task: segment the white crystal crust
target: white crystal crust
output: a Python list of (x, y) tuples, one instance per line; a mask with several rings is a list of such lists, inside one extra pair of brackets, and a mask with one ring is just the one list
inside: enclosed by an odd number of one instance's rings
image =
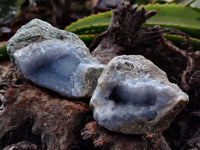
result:
[(110, 61), (100, 77), (98, 81), (97, 87), (91, 99), (90, 104), (93, 110), (94, 117), (97, 122), (106, 128), (113, 131), (121, 132), (127, 134), (141, 134), (147, 132), (160, 132), (166, 129), (174, 118), (183, 108), (188, 102), (188, 95), (181, 90), (177, 85), (169, 82), (165, 73), (150, 61), (139, 55), (133, 56), (119, 56)]
[[(87, 82), (95, 80), (99, 77), (104, 68), (104, 65), (102, 65), (96, 60), (82, 50), (78, 50), (69, 43), (58, 40), (49, 40), (41, 42), (32, 44), (28, 46), (19, 50), (14, 53), (14, 57), (17, 67), (20, 71), (26, 78), (39, 85), (53, 90), (61, 94), (66, 96), (75, 98), (80, 97), (89, 97), (92, 95), (94, 88), (97, 85), (94, 81), (90, 86)], [(91, 72), (86, 72), (88, 68), (92, 68), (96, 74), (94, 74), (93, 78), (87, 78), (87, 74), (93, 73)]]

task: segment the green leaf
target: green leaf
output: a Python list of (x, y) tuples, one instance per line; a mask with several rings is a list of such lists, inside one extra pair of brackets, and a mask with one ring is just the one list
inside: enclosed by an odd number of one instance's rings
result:
[(149, 19), (147, 20), (146, 25), (153, 25), (157, 24), (164, 27), (172, 27), (180, 30), (184, 32), (185, 32), (191, 36), (198, 38), (200, 38), (200, 10), (185, 6), (172, 4), (168, 4), (164, 5), (157, 4), (155, 5), (148, 5), (143, 7), (148, 10), (156, 10), (157, 12), (157, 14)]
[(200, 38), (200, 29), (199, 27), (185, 26), (178, 25), (168, 24), (151, 23), (148, 23), (148, 22), (142, 25), (147, 26), (151, 26), (160, 25), (161, 27), (165, 27), (174, 28), (179, 30), (185, 33), (186, 33), (192, 37), (199, 38)]
[(74, 29), (76, 30), (71, 30), (73, 33), (81, 35), (82, 34), (86, 35), (89, 34), (98, 34), (103, 33), (101, 32), (107, 30), (109, 24), (106, 24), (102, 25), (104, 24), (98, 25), (94, 25), (96, 24), (93, 25), (85, 26), (78, 28)]
[(146, 10), (156, 10), (157, 12), (157, 14), (149, 19), (148, 18), (147, 23), (161, 24), (174, 25), (188, 26), (195, 27), (200, 27), (200, 19), (199, 21), (200, 14), (200, 10), (191, 8), (192, 7), (186, 7), (181, 5), (169, 4), (163, 5), (157, 4), (155, 5), (148, 5), (144, 6)]
[(87, 46), (91, 45), (89, 44), (92, 43), (93, 39), (98, 35), (78, 35), (79, 38), (83, 41), (84, 41), (84, 42)]
[(102, 25), (109, 24), (112, 16), (112, 11), (107, 11), (109, 12), (101, 13), (100, 13), (96, 15), (92, 15), (88, 17), (84, 17), (84, 18), (73, 23), (69, 26), (64, 29), (67, 31), (75, 31), (77, 27), (78, 28), (92, 25)]
[(7, 60), (9, 60), (9, 57), (7, 53), (6, 44), (2, 46), (0, 46), (0, 62)]
[[(185, 47), (184, 48), (182, 44), (183, 40), (186, 40), (186, 37), (177, 35), (165, 34), (164, 33), (164, 37), (168, 40), (170, 41), (175, 45), (180, 48), (184, 49)], [(200, 50), (200, 40), (195, 38), (190, 38), (190, 41), (192, 45), (194, 50)]]

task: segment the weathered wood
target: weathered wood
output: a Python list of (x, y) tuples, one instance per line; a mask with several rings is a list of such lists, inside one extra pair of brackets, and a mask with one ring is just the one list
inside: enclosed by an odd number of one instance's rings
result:
[(151, 133), (143, 135), (127, 135), (119, 133), (112, 132), (107, 130), (101, 126), (96, 123), (98, 122), (94, 121), (90, 121), (81, 132), (81, 135), (83, 139), (85, 142), (89, 142), (92, 141), (94, 146), (94, 148), (99, 148), (105, 150), (117, 150), (115, 149), (122, 150), (170, 150), (170, 149), (163, 136), (159, 134)]
[(3, 149), (4, 150), (14, 150), (12, 149), (17, 150), (37, 150), (37, 146), (36, 145), (31, 143), (32, 142), (23, 141), (15, 144), (13, 144), (8, 146)]
[(0, 149), (3, 149), (4, 146), (20, 141), (26, 140), (31, 142), (37, 145), (39, 149), (53, 149), (62, 150), (69, 149), (75, 145), (80, 145), (80, 131), (86, 122), (86, 118), (91, 112), (88, 106), (84, 103), (80, 101), (78, 102), (71, 102), (63, 98), (57, 97), (57, 94), (53, 93), (52, 92), (38, 87), (28, 82), (25, 82), (17, 88), (10, 88), (7, 94), (3, 112), (1, 112), (0, 117)]

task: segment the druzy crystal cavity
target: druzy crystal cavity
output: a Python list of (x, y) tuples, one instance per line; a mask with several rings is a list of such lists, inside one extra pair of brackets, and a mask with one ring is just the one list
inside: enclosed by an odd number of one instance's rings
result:
[(55, 91), (61, 94), (66, 96), (75, 98), (86, 97), (91, 97), (97, 83), (97, 80), (104, 68), (95, 58), (91, 56), (89, 50), (83, 42), (78, 36), (72, 33), (61, 30), (54, 27), (50, 25), (50, 24), (39, 19), (34, 19), (20, 28), (13, 37), (11, 37), (7, 44), (7, 51), (10, 57), (12, 63), (14, 63), (18, 69), (26, 78), (39, 85)]
[(55, 91), (61, 94), (66, 96), (75, 98), (84, 97), (90, 97), (95, 89), (97, 82), (97, 80), (104, 68), (104, 66), (100, 64), (93, 58), (85, 52), (80, 50), (77, 50), (72, 44), (63, 42), (58, 40), (49, 40), (41, 42), (32, 44), (19, 50), (14, 53), (14, 59), (17, 67), (20, 71), (25, 77), (38, 85), (42, 86)]
[(116, 57), (110, 61), (103, 72), (98, 80), (97, 88), (95, 90), (90, 102), (90, 105), (93, 110), (94, 117), (97, 122), (101, 125), (110, 130), (119, 132), (127, 134), (141, 134), (147, 132), (161, 132), (166, 129), (174, 118), (184, 107), (188, 102), (188, 95), (183, 92), (177, 85), (169, 82), (165, 73), (150, 61), (139, 55), (131, 56), (120, 56)]

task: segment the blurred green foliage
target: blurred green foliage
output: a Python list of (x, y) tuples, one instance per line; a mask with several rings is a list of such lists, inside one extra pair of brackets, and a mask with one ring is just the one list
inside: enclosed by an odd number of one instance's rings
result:
[[(19, 14), (20, 10), (20, 9), (22, 5), (26, 0), (0, 0), (0, 24), (5, 24), (10, 22), (15, 16)], [(33, 5), (35, 4), (35, 0), (29, 0), (29, 5)]]
[(181, 4), (185, 6), (189, 6), (188, 5), (192, 7), (200, 8), (200, 0), (131, 0), (132, 5), (133, 4), (137, 4), (141, 5), (139, 4), (145, 4), (143, 5), (151, 3), (151, 4), (160, 3), (158, 4), (172, 3)]
[(9, 60), (9, 56), (7, 54), (6, 44), (2, 45), (0, 47), (0, 62), (4, 61)]

